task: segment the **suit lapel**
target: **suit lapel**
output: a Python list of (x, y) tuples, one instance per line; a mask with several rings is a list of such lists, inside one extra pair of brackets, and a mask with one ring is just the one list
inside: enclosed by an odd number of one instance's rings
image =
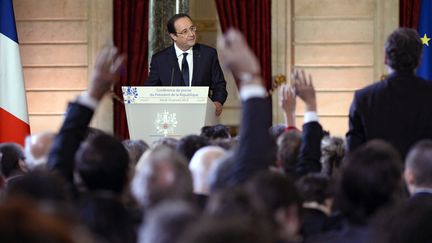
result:
[(192, 86), (195, 86), (199, 83), (196, 83), (200, 80), (197, 80), (199, 76), (199, 72), (201, 69), (201, 60), (200, 62), (201, 54), (199, 44), (195, 44), (193, 48), (193, 67), (192, 82)]

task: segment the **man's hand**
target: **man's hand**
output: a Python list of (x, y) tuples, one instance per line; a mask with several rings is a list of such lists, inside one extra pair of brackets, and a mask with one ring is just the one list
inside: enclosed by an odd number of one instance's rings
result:
[(97, 100), (101, 100), (105, 94), (111, 89), (112, 85), (120, 79), (120, 70), (124, 67), (125, 61), (125, 55), (120, 54), (117, 49), (117, 48), (113, 46), (109, 46), (102, 49), (98, 55), (96, 59), (95, 64), (88, 89), (88, 92), (91, 97)]
[(307, 78), (304, 71), (298, 72), (300, 71), (296, 70), (292, 73), (292, 78), (294, 82), (295, 92), (305, 103), (306, 107), (306, 111), (317, 111), (316, 99), (316, 95), (315, 90), (313, 84), (311, 75)]
[(217, 41), (218, 51), (220, 58), (221, 62), (225, 68), (230, 70), (233, 74), (233, 75), (241, 80), (241, 86), (253, 84), (263, 85), (260, 73), (261, 73), (260, 66), (258, 60), (239, 31), (231, 29), (226, 32), (224, 36), (219, 36)]
[(295, 93), (294, 88), (287, 84), (286, 84), (282, 86), (280, 90), (279, 97), (280, 106), (284, 112), (285, 119), (287, 128), (288, 127), (293, 126), (295, 127), (295, 121), (296, 101), (296, 97)]
[(215, 108), (215, 114), (216, 116), (220, 116), (221, 112), (222, 112), (223, 106), (220, 102), (216, 101), (214, 102)]

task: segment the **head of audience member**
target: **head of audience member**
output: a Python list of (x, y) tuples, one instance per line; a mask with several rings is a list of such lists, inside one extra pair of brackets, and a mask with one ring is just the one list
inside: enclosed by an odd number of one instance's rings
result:
[(236, 186), (238, 187), (232, 187), (217, 191), (211, 195), (207, 203), (205, 210), (206, 214), (212, 217), (221, 218), (226, 218), (249, 217), (250, 221), (254, 221), (263, 220), (265, 215), (261, 206), (259, 202), (253, 200), (253, 198), (244, 188)]
[(225, 150), (219, 147), (215, 146), (207, 146), (198, 150), (194, 155), (191, 160), (189, 164), (189, 169), (191, 172), (193, 180), (193, 190), (195, 194), (199, 194), (208, 195), (210, 192), (210, 182), (209, 175), (212, 168), (216, 165), (218, 160), (226, 154)]
[(25, 174), (10, 182), (6, 190), (6, 198), (15, 197), (24, 197), (39, 201), (64, 202), (71, 197), (68, 192), (67, 184), (62, 177), (56, 174), (43, 170), (35, 170)]
[(210, 140), (220, 139), (224, 139), (231, 138), (231, 135), (227, 126), (220, 124), (212, 126), (205, 126), (201, 128), (201, 132), (200, 136), (208, 138)]
[(302, 140), (301, 137), (301, 132), (297, 130), (290, 130), (280, 135), (277, 141), (277, 164), (282, 167), (285, 173), (289, 175), (294, 174), (293, 171), (295, 167), (299, 153), (300, 148)]
[(167, 31), (171, 38), (174, 42), (181, 50), (186, 51), (195, 45), (196, 41), (196, 27), (193, 23), (189, 15), (181, 13), (176, 14), (169, 19), (167, 23)]
[(170, 148), (175, 150), (179, 141), (178, 139), (170, 137), (163, 137), (157, 140), (152, 143), (151, 148), (153, 148), (157, 147), (161, 145), (165, 146), (170, 147)]
[(0, 242), (24, 242), (45, 243), (45, 242), (56, 243), (91, 242), (78, 240), (81, 236), (77, 236), (72, 233), (73, 229), (69, 223), (64, 221), (58, 217), (42, 212), (33, 201), (28, 200), (25, 198), (14, 198), (8, 200), (0, 205)]
[(358, 225), (367, 225), (373, 217), (383, 209), (393, 206), (401, 194), (402, 164), (401, 158), (398, 152), (389, 144), (380, 140), (372, 140), (346, 156), (342, 167), (338, 198), (338, 204), (342, 212), (351, 223)]
[(25, 164), (25, 158), (23, 150), (21, 146), (15, 143), (2, 143), (0, 146), (0, 152), (2, 155), (0, 163), (0, 168), (1, 174), (4, 179), (7, 179), (16, 175), (19, 175), (27, 171)]
[(139, 243), (171, 243), (177, 241), (191, 224), (198, 220), (199, 214), (197, 210), (189, 204), (183, 201), (178, 201), (175, 200), (164, 202), (149, 211), (144, 221), (139, 230)]
[(182, 137), (179, 141), (177, 145), (176, 149), (180, 154), (184, 155), (188, 162), (190, 162), (191, 158), (192, 158), (196, 151), (203, 147), (210, 145), (208, 138), (196, 135), (187, 135), (189, 136)]
[(335, 195), (335, 190), (333, 182), (328, 176), (320, 173), (311, 173), (300, 178), (297, 182), (297, 187), (300, 194), (303, 200), (303, 207), (308, 208), (312, 208), (319, 209), (329, 216), (331, 212)]
[(121, 141), (114, 137), (105, 133), (102, 133), (97, 135), (89, 137), (82, 143), (75, 156), (75, 168), (86, 189), (90, 191), (108, 191), (117, 194), (121, 194), (128, 184), (129, 178), (129, 158), (126, 150)]
[(175, 199), (188, 201), (191, 200), (193, 188), (192, 185), (192, 177), (188, 167), (187, 162), (184, 157), (171, 148), (164, 146), (160, 146), (147, 150), (144, 155), (140, 158), (136, 168), (135, 175), (132, 182), (132, 192), (137, 201), (146, 209), (153, 207), (162, 201)]
[(409, 73), (413, 73), (419, 64), (421, 57), (423, 45), (420, 39), (419, 35), (416, 30), (408, 28), (398, 28), (389, 35), (385, 44), (385, 64), (391, 68), (390, 73), (394, 71), (396, 72)]
[(24, 149), (26, 159), (25, 161), (28, 168), (31, 170), (39, 166), (44, 166), (47, 162), (47, 157), (50, 150), (56, 134), (52, 132), (40, 132), (42, 133), (33, 134), (26, 137), (25, 142), (25, 151)]
[(337, 177), (340, 173), (340, 169), (341, 163), (345, 155), (346, 150), (345, 141), (343, 138), (330, 136), (324, 136), (321, 142), (321, 147), (322, 157), (321, 155), (322, 172), (330, 177)]
[(268, 243), (275, 242), (271, 234), (263, 228), (259, 228), (257, 227), (247, 219), (241, 218), (234, 219), (230, 218), (229, 219), (223, 218), (204, 218), (191, 225), (178, 242), (181, 243), (238, 243), (242, 242), (253, 243)]
[(270, 133), (275, 140), (276, 142), (280, 135), (281, 135), (285, 132), (286, 128), (286, 125), (284, 124), (276, 124), (270, 127)]
[(405, 162), (405, 166), (404, 177), (409, 190), (411, 195), (417, 191), (423, 189), (432, 189), (432, 140), (422, 140), (414, 145), (408, 154)]
[(131, 166), (135, 166), (140, 158), (144, 153), (148, 148), (149, 150), (149, 145), (145, 142), (142, 140), (125, 140), (122, 142), (128, 152), (130, 160), (130, 164)]
[(430, 228), (432, 224), (432, 198), (418, 198), (404, 202), (402, 206), (395, 211), (389, 221), (381, 227), (380, 237), (375, 242), (386, 243), (405, 243), (409, 242), (422, 243), (427, 243), (431, 241), (432, 237), (432, 232)]
[(267, 214), (270, 216), (275, 224), (275, 228), (279, 240), (290, 242), (298, 240), (301, 223), (301, 209), (302, 201), (294, 182), (288, 177), (280, 173), (272, 172), (263, 172), (258, 174), (249, 180), (246, 185), (246, 188), (254, 200), (262, 206)]

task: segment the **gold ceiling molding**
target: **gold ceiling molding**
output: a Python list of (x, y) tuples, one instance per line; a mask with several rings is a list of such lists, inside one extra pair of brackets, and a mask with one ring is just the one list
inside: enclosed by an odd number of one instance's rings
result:
[(215, 32), (217, 31), (217, 27), (218, 21), (216, 20), (200, 19), (196, 19), (195, 18), (194, 23), (197, 27), (198, 31), (203, 32)]

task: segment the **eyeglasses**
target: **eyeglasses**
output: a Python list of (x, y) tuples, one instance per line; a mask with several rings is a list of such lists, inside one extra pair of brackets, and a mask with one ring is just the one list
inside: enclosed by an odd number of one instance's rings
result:
[(197, 28), (196, 26), (191, 26), (190, 28), (186, 29), (185, 29), (179, 33), (177, 33), (175, 34), (182, 35), (187, 35), (189, 32), (194, 33), (196, 32)]

